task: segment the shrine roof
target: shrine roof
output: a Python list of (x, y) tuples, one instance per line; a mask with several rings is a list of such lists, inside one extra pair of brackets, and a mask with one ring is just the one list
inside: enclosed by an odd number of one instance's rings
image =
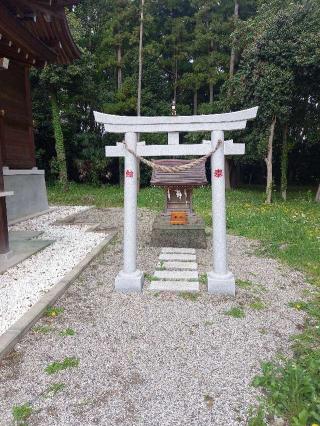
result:
[[(190, 186), (194, 187), (201, 186), (207, 184), (207, 181), (205, 169), (205, 162), (201, 162), (190, 169), (182, 171), (169, 173), (167, 172), (163, 172), (159, 170), (153, 169), (151, 180), (150, 184), (157, 186)], [(167, 159), (162, 160), (153, 160), (154, 163), (162, 165), (171, 167), (189, 163), (191, 160)]]
[(78, 0), (1, 0), (0, 5), (0, 55), (21, 62), (40, 67), (47, 63), (67, 64), (80, 57), (80, 52), (73, 40), (70, 32), (65, 12), (65, 7), (70, 7), (78, 2)]

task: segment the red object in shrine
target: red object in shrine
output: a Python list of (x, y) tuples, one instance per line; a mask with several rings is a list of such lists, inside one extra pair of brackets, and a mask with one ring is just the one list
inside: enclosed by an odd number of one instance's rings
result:
[(223, 176), (223, 170), (221, 169), (215, 169), (214, 172), (214, 177), (215, 177), (219, 178)]
[(185, 211), (175, 211), (171, 212), (170, 220), (170, 224), (175, 225), (184, 225), (188, 223), (188, 219), (187, 214)]
[(133, 171), (131, 170), (126, 170), (126, 177), (128, 177), (132, 178), (133, 176)]

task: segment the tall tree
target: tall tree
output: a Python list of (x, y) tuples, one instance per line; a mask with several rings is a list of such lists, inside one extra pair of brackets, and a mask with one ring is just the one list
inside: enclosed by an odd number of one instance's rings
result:
[(140, 19), (139, 40), (139, 52), (138, 54), (139, 58), (138, 62), (139, 66), (138, 77), (138, 83), (137, 104), (137, 115), (140, 116), (141, 114), (141, 104), (142, 86), (142, 82), (143, 60), (143, 36), (144, 30), (143, 32), (144, 26), (144, 0), (141, 0), (140, 5)]
[[(229, 101), (238, 99), (238, 106), (256, 103), (260, 105), (260, 109), (258, 119), (254, 126), (256, 130), (255, 135), (259, 135), (255, 142), (260, 141), (256, 154), (264, 156), (267, 168), (266, 201), (271, 202), (273, 173), (272, 168), (274, 139), (277, 127), (284, 129), (287, 124), (293, 125), (295, 113), (298, 107), (311, 110), (316, 91), (312, 90), (311, 80), (302, 79), (305, 83), (302, 88), (300, 81), (302, 75), (311, 75), (313, 79), (315, 67), (319, 67), (319, 59), (314, 49), (314, 39), (319, 38), (319, 6), (316, 1), (311, 0), (305, 3), (274, 0), (270, 2), (262, 1), (256, 17), (250, 20), (240, 29), (244, 43), (244, 49), (239, 70), (229, 82), (230, 96)], [(306, 130), (301, 123), (295, 132), (306, 138)], [(287, 135), (279, 141), (280, 146), (287, 143)], [(286, 172), (286, 157), (282, 161), (284, 174)], [(288, 155), (286, 145), (282, 150), (284, 156)], [(310, 52), (314, 51), (315, 55), (310, 58), (306, 49)], [(311, 133), (309, 128), (309, 138)]]
[[(232, 77), (233, 77), (235, 69), (236, 55), (236, 41), (233, 36), (231, 50), (230, 61), (229, 72), (229, 76)], [(234, 13), (233, 17), (234, 27), (238, 26), (237, 25), (237, 22), (239, 18), (239, 0), (234, 0)]]

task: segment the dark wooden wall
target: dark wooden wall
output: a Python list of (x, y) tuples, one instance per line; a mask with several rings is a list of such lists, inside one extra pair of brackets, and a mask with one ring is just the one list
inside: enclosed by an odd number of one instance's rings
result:
[[(9, 250), (8, 232), (7, 221), (6, 203), (4, 197), (0, 197), (0, 255), (8, 252)], [(0, 192), (4, 192), (4, 187), (2, 167), (3, 165), (3, 149), (1, 149), (1, 143), (0, 146)], [(4, 126), (4, 120), (0, 110), (0, 141), (3, 140)]]
[(32, 117), (31, 98), (29, 76), (29, 67), (23, 64), (10, 60), (9, 69), (0, 71), (0, 111), (3, 115), (3, 129), (1, 136), (0, 142), (2, 154), (2, 164), (13, 169), (29, 169), (35, 166), (35, 153), (33, 133)]

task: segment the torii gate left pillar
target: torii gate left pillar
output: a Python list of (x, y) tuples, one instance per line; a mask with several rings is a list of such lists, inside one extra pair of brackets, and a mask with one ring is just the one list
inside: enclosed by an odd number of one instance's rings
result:
[[(218, 146), (211, 158), (212, 188), (213, 254), (213, 269), (208, 274), (208, 293), (219, 294), (235, 295), (235, 280), (233, 274), (229, 271), (227, 261), (226, 215), (225, 202), (225, 184), (224, 155), (244, 154), (244, 144), (235, 144), (231, 141), (224, 142), (224, 131), (245, 129), (247, 120), (256, 117), (258, 107), (232, 113), (194, 116), (146, 117), (136, 117), (116, 116), (95, 112), (96, 122), (104, 125), (106, 132), (125, 133), (125, 141), (128, 148), (140, 156), (166, 156), (207, 155)], [(142, 272), (137, 269), (136, 261), (137, 241), (137, 158), (127, 150), (120, 142), (117, 146), (106, 146), (106, 156), (111, 157), (125, 156), (124, 244), (123, 268), (116, 277), (115, 285), (116, 291), (127, 292), (138, 292), (142, 291), (144, 277)], [(179, 145), (179, 132), (198, 132), (201, 131), (211, 131), (211, 141), (205, 141), (201, 144)], [(145, 145), (137, 142), (137, 133), (154, 133), (157, 132), (168, 132), (168, 145)]]
[[(138, 166), (137, 159), (130, 153), (126, 151), (125, 160), (124, 193), (124, 222), (123, 263), (123, 268), (116, 277), (115, 284), (115, 289), (122, 292), (140, 292), (143, 286), (144, 276), (142, 272), (137, 269), (136, 261), (137, 253), (137, 186)], [(125, 141), (127, 145), (132, 151), (136, 152), (137, 146), (137, 133), (131, 132), (125, 133)]]

